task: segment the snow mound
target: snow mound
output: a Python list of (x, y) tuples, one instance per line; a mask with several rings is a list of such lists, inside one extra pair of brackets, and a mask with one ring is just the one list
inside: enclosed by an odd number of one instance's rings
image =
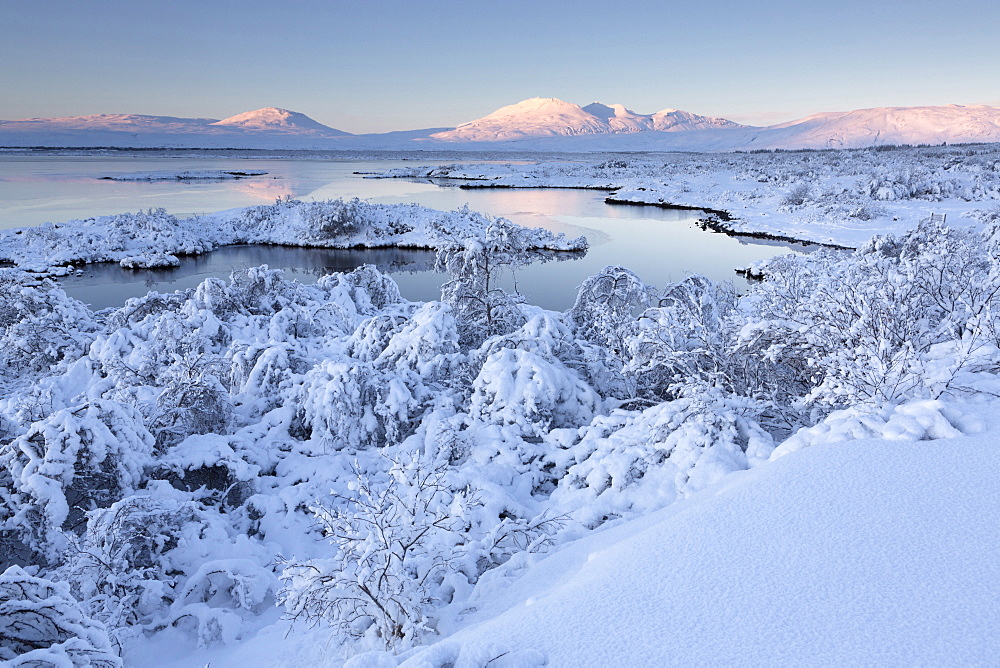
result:
[[(1000, 495), (992, 473), (1000, 464), (996, 433), (981, 441), (969, 438), (928, 442), (859, 441), (809, 448), (747, 472), (734, 474), (696, 496), (646, 518), (579, 541), (530, 568), (524, 577), (497, 590), (469, 618), (467, 628), (448, 639), (450, 655), (473, 654), (476, 647), (511, 647), (545, 654), (548, 666), (605, 665), (732, 665), (989, 664), (1000, 649), (1000, 638), (993, 632), (1000, 623), (1000, 562), (996, 558), (1000, 538), (993, 521), (1000, 509)], [(438, 649), (434, 646), (402, 660), (401, 666), (432, 665)]]

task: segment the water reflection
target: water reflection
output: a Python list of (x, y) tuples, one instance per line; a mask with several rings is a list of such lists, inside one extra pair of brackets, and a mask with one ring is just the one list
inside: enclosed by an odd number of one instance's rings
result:
[[(401, 160), (279, 159), (208, 157), (0, 156), (0, 228), (67, 220), (161, 206), (180, 217), (269, 202), (287, 195), (301, 200), (357, 197), (381, 204), (418, 204), (447, 212), (465, 205), (476, 211), (574, 237), (585, 234), (592, 248), (582, 260), (531, 265), (520, 272), (515, 286), (531, 303), (560, 310), (571, 307), (578, 285), (608, 265), (625, 265), (649, 283), (660, 287), (696, 272), (718, 281), (738, 280), (733, 270), (785, 252), (806, 252), (809, 247), (735, 238), (698, 229), (697, 212), (605, 204), (605, 191), (572, 189), (460, 189), (455, 182), (420, 179), (368, 179), (354, 172), (376, 172), (408, 164)], [(141, 294), (148, 288), (167, 291), (195, 285), (208, 276), (226, 277), (235, 268), (265, 263), (286, 269), (292, 276), (314, 281), (318, 272), (344, 270), (371, 262), (393, 274), (407, 299), (437, 299), (444, 277), (429, 270), (434, 256), (428, 253), (422, 261), (403, 261), (381, 254), (394, 252), (404, 256), (421, 251), (339, 251), (245, 247), (240, 250), (230, 248), (186, 261), (178, 270), (139, 276), (113, 266), (104, 269), (88, 268), (82, 275), (63, 280), (70, 290), (91, 286), (85, 300), (97, 306), (120, 304), (126, 297)], [(184, 170), (266, 171), (268, 176), (206, 183), (169, 181), (133, 183), (97, 180), (106, 174)], [(445, 164), (441, 161), (421, 160), (421, 164)]]
[(180, 267), (167, 269), (127, 270), (114, 263), (89, 264), (76, 274), (60, 278), (59, 282), (69, 295), (91, 305), (94, 310), (122, 305), (129, 298), (145, 295), (148, 291), (169, 292), (195, 287), (208, 277), (227, 277), (234, 271), (264, 264), (284, 270), (287, 277), (306, 283), (314, 283), (321, 276), (332, 273), (350, 271), (364, 264), (373, 264), (383, 271), (399, 276), (401, 282), (405, 282), (405, 275), (417, 272), (432, 273), (436, 253), (425, 250), (401, 249), (364, 249), (350, 250), (241, 245), (225, 247), (204, 255), (182, 258)]

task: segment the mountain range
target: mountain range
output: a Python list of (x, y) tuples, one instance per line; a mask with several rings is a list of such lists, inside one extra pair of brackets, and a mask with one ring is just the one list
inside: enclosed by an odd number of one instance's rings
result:
[(619, 104), (593, 103), (581, 106), (553, 98), (533, 98), (500, 108), (490, 114), (457, 127), (358, 135), (325, 126), (302, 113), (271, 107), (243, 113), (222, 120), (127, 114), (113, 114), (0, 121), (0, 147), (244, 148), (342, 150), (436, 150), (463, 149), (577, 151), (730, 151), (734, 150), (858, 148), (878, 145), (1000, 142), (1000, 108), (982, 105), (964, 106), (887, 107), (815, 114), (795, 121), (764, 127), (742, 125), (726, 119), (703, 116), (669, 108), (652, 114), (638, 114)]

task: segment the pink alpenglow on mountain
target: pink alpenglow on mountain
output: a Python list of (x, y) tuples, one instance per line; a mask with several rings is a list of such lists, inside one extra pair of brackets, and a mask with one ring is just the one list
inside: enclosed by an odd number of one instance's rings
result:
[(336, 143), (351, 134), (323, 125), (301, 113), (272, 107), (244, 113), (221, 120), (206, 118), (184, 118), (131, 114), (99, 114), (83, 116), (52, 118), (35, 118), (0, 122), (0, 146), (18, 146), (91, 147), (98, 146), (188, 148), (308, 148)]
[(768, 148), (858, 148), (881, 145), (1000, 142), (1000, 108), (983, 105), (946, 105), (911, 107), (883, 107), (840, 112), (823, 112), (793, 121), (768, 127), (757, 145)]
[(213, 126), (222, 126), (254, 131), (267, 131), (299, 134), (306, 133), (313, 133), (338, 136), (346, 136), (348, 133), (326, 126), (301, 113), (273, 107), (269, 107), (243, 113), (212, 123)]
[(484, 117), (461, 125), (454, 130), (432, 134), (433, 139), (448, 141), (466, 141), (473, 142), (510, 140), (547, 137), (632, 133), (650, 131), (673, 131), (718, 128), (740, 128), (739, 124), (723, 119), (706, 117), (672, 109), (667, 109), (651, 115), (638, 114), (619, 104), (609, 105), (595, 102), (584, 107), (554, 98), (531, 98), (515, 104), (506, 106)]

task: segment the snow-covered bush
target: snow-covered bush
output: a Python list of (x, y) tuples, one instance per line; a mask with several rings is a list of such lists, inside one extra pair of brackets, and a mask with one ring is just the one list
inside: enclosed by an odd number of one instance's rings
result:
[(163, 387), (156, 399), (156, 411), (150, 422), (150, 430), (155, 435), (158, 449), (163, 450), (190, 435), (224, 431), (232, 413), (232, 407), (229, 393), (219, 378), (222, 372), (222, 360), (200, 355), (192, 358), (175, 357), (174, 363), (165, 369), (159, 380)]
[(291, 618), (330, 625), (344, 638), (368, 638), (387, 649), (411, 647), (420, 637), (433, 630), (433, 609), (448, 601), (438, 600), (438, 590), (448, 575), (449, 565), (463, 554), (460, 535), (462, 507), (466, 500), (449, 489), (442, 466), (428, 466), (417, 458), (394, 465), (385, 481), (375, 481), (358, 471), (355, 482), (342, 494), (334, 491), (329, 502), (311, 508), (334, 551), (332, 558), (286, 563), (282, 576), (286, 586), (279, 594)]
[(636, 377), (640, 394), (649, 397), (671, 398), (683, 394), (685, 386), (725, 387), (731, 391), (744, 390), (735, 368), (738, 364), (733, 346), (740, 322), (737, 312), (737, 298), (731, 284), (716, 284), (703, 276), (690, 276), (681, 282), (667, 287), (655, 308), (647, 309), (638, 322), (635, 335), (629, 342), (630, 358), (627, 365), (627, 373)]
[(755, 421), (757, 407), (752, 403), (716, 391), (662, 403), (641, 412), (619, 411), (595, 419), (589, 426), (581, 428), (578, 442), (554, 454), (558, 468), (564, 472), (552, 497), (552, 506), (589, 526), (595, 526), (609, 519), (649, 512), (706, 487), (732, 471), (745, 469), (765, 461), (775, 446), (772, 438)]
[(0, 269), (0, 340), (0, 377), (12, 382), (23, 373), (44, 371), (61, 359), (78, 357), (89, 343), (97, 326), (92, 314), (83, 303), (68, 297), (65, 292), (49, 282), (37, 286), (28, 284), (26, 277), (16, 272)]
[(176, 586), (179, 575), (167, 555), (184, 539), (184, 527), (197, 521), (197, 509), (193, 503), (148, 496), (132, 496), (103, 509), (98, 509), (90, 513), (85, 534), (75, 541), (65, 564), (59, 571), (63, 578), (72, 584), (81, 600), (85, 601), (91, 615), (106, 624), (116, 637), (123, 637), (129, 627), (147, 623), (162, 615), (173, 598), (172, 589)]
[(636, 333), (638, 315), (656, 302), (656, 290), (644, 283), (632, 272), (620, 266), (607, 266), (599, 273), (590, 277), (580, 286), (574, 305), (567, 314), (576, 326), (576, 334), (581, 338), (609, 349), (615, 355), (621, 357), (626, 354), (627, 340)]
[(482, 236), (457, 239), (448, 236), (443, 232), (437, 260), (439, 269), (447, 272), (451, 279), (442, 286), (442, 301), (452, 306), (457, 319), (462, 343), (468, 345), (477, 345), (490, 336), (508, 333), (525, 322), (525, 317), (518, 305), (524, 300), (520, 295), (506, 292), (500, 285), (501, 277), (534, 260), (545, 259), (545, 255), (535, 250), (531, 232), (502, 218), (491, 221)]
[(71, 593), (68, 585), (33, 576), (13, 565), (0, 575), (0, 659), (6, 666), (30, 668), (62, 667), (121, 668), (122, 662), (112, 647), (103, 625), (85, 615)]
[(569, 427), (589, 420), (601, 407), (601, 399), (575, 372), (556, 360), (550, 361), (530, 351), (514, 349), (502, 349), (488, 356), (473, 383), (469, 411), (472, 419), (504, 426), (510, 425), (523, 437), (541, 437), (554, 428)]
[[(772, 264), (767, 279), (754, 296), (763, 320), (755, 328), (773, 327), (777, 333), (768, 355), (798, 366), (811, 387), (804, 401), (836, 407), (862, 403), (877, 404), (908, 398), (935, 398), (950, 387), (957, 374), (971, 364), (994, 342), (995, 320), (1000, 290), (996, 261), (988, 254), (989, 243), (977, 231), (960, 231), (928, 222), (902, 237), (877, 237), (853, 255), (821, 253), (807, 259), (787, 258)], [(946, 363), (938, 362), (937, 345), (953, 346)]]
[(59, 410), (47, 418), (32, 425), (29, 430), (0, 450), (0, 467), (10, 475), (13, 490), (7, 503), (13, 504), (6, 528), (20, 532), (22, 541), (38, 553), (42, 559), (56, 564), (62, 557), (66, 542), (63, 531), (83, 532), (86, 511), (109, 506), (139, 487), (144, 471), (151, 459), (153, 440), (135, 409), (109, 400), (96, 400), (72, 408)]

